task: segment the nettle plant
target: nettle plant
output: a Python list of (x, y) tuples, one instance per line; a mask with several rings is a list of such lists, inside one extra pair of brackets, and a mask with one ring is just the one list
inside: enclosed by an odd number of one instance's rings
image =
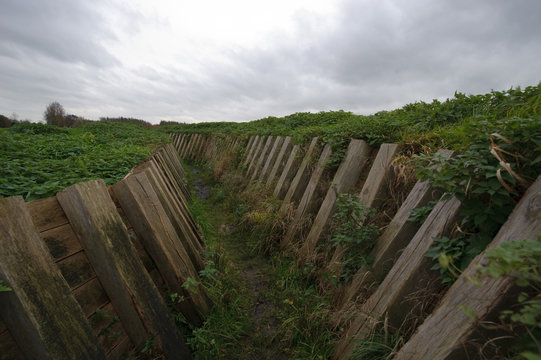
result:
[(331, 237), (331, 242), (334, 247), (341, 246), (345, 248), (343, 263), (344, 264), (341, 276), (346, 282), (360, 266), (365, 264), (369, 264), (371, 260), (368, 255), (374, 244), (375, 240), (379, 234), (378, 228), (373, 224), (368, 223), (376, 214), (375, 209), (367, 207), (361, 203), (356, 196), (349, 194), (340, 194), (336, 203), (337, 210), (333, 216), (333, 221), (335, 224), (333, 233)]
[[(433, 247), (426, 255), (436, 261), (433, 268), (441, 272), (444, 283), (452, 283), (459, 272), (467, 267), (471, 260), (485, 248), (505, 221), (524, 192), (539, 174), (541, 162), (541, 136), (539, 122), (516, 118), (478, 124), (486, 131), (495, 128), (505, 135), (494, 133), (477, 134), (465, 151), (449, 159), (438, 156), (416, 155), (418, 177), (422, 180), (430, 180), (433, 186), (446, 192), (447, 197), (454, 196), (462, 202), (460, 214), (463, 218), (452, 237), (435, 238)], [(416, 211), (411, 216), (419, 216), (422, 211)]]

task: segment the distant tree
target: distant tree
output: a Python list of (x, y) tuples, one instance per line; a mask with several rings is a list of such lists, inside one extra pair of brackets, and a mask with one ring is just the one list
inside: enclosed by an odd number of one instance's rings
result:
[(64, 126), (65, 111), (61, 104), (57, 102), (53, 102), (48, 105), (44, 113), (44, 118), (47, 124), (50, 125), (60, 126)]
[(0, 114), (0, 128), (7, 128), (12, 126), (13, 125), (13, 121), (6, 116)]

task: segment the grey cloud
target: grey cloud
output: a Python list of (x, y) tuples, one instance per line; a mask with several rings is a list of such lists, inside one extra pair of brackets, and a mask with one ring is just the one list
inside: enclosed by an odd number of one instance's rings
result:
[(24, 57), (45, 56), (64, 62), (77, 62), (99, 67), (111, 65), (117, 63), (116, 59), (106, 51), (101, 43), (104, 39), (113, 37), (112, 33), (104, 27), (101, 15), (93, 8), (91, 2), (81, 2), (66, 0), (42, 0), (38, 1), (18, 0), (7, 0), (2, 2), (2, 11), (0, 15), (0, 50), (4, 55), (20, 59)]

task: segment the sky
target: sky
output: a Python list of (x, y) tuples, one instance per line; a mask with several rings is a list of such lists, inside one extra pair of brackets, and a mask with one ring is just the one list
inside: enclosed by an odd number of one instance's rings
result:
[(398, 108), (408, 103), (453, 97), (455, 91), (474, 94), (538, 84), (541, 80), (541, 0), (270, 0), (101, 0), (85, 1), (63, 0), (0, 0), (0, 114), (42, 122), (46, 105), (58, 100), (68, 113), (91, 119), (122, 116), (158, 123), (162, 120), (185, 122), (228, 121), (246, 121), (307, 111), (347, 110), (360, 115)]

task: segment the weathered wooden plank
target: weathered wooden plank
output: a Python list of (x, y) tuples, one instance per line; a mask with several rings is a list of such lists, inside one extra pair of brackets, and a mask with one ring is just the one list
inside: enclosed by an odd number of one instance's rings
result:
[(96, 276), (96, 275), (86, 256), (84, 251), (81, 251), (73, 255), (63, 259), (56, 264), (60, 270), (62, 275), (70, 287), (70, 288), (74, 288), (86, 282)]
[(198, 158), (200, 153), (200, 150), (203, 145), (205, 141), (205, 137), (203, 134), (199, 134), (199, 136), (197, 142), (195, 143), (190, 156), (191, 159), (194, 160)]
[[(371, 167), (367, 178), (359, 195), (359, 200), (365, 207), (376, 207), (376, 201), (383, 197), (385, 181), (391, 176), (392, 172), (390, 165), (399, 148), (398, 144), (382, 144)], [(337, 246), (329, 265), (329, 272), (336, 274), (340, 272), (344, 249), (342, 246)]]
[(299, 157), (300, 149), (300, 145), (294, 145), (289, 156), (274, 190), (273, 195), (282, 200), (285, 196), (289, 187), (290, 181), (292, 179), (298, 168), (298, 164), (300, 163), (300, 155)]
[(332, 149), (330, 145), (326, 144), (321, 153), (318, 161), (307, 185), (303, 195), (296, 209), (294, 218), (289, 225), (285, 236), (280, 240), (280, 246), (282, 250), (286, 250), (291, 244), (293, 238), (297, 233), (300, 225), (310, 206), (310, 204), (313, 200), (313, 196), (316, 189), (332, 153)]
[(264, 162), (268, 155), (269, 150), (272, 142), (274, 138), (273, 136), (269, 136), (266, 141), (261, 152), (258, 156), (257, 162), (256, 162), (254, 167), (252, 168), (252, 172), (250, 173), (249, 171), (248, 176), (251, 176), (250, 180), (252, 181), (255, 180), (259, 173)]
[(55, 260), (61, 259), (72, 255), (82, 250), (82, 247), (72, 229), (70, 224), (66, 224), (40, 233), (40, 237), (44, 242), (49, 250), (50, 253)]
[(176, 149), (178, 155), (180, 156), (180, 154), (187, 140), (187, 135), (185, 134), (181, 134), (180, 137), (180, 141), (177, 146)]
[(309, 166), (313, 159), (312, 160), (318, 142), (318, 138), (314, 137), (311, 142), (307, 151), (305, 154), (300, 166), (298, 169), (296, 174), (292, 181), (290, 186), (284, 198), (284, 202), (281, 209), (282, 210), (286, 207), (288, 203), (293, 202), (297, 202), (303, 194), (310, 176)]
[(376, 204), (378, 195), (383, 193), (382, 189), (385, 183), (392, 171), (391, 163), (399, 150), (399, 144), (382, 144), (379, 149), (368, 176), (359, 195), (359, 201), (367, 207), (376, 207)]
[(252, 135), (253, 136), (250, 136), (247, 144), (245, 148), (244, 157), (244, 161), (246, 162), (249, 155), (249, 153), (256, 137)]
[(196, 270), (183, 246), (148, 179), (144, 172), (133, 175), (114, 185), (113, 190), (150, 256), (152, 257), (170, 290), (186, 297), (186, 301), (180, 303), (180, 308), (187, 319), (196, 324), (201, 324), (201, 317), (198, 311), (203, 314), (208, 314), (211, 305), (204, 287), (199, 287), (195, 292), (188, 292), (181, 286), (189, 278), (199, 281), (199, 277)]
[(282, 168), (285, 164), (285, 155), (290, 152), (292, 139), (289, 135), (284, 140), (281, 147), (279, 152), (273, 165), (269, 175), (266, 181), (266, 187), (270, 186), (276, 177), (278, 173), (282, 170)]
[(157, 195), (159, 200), (172, 224), (181, 242), (197, 272), (203, 269), (204, 265), (201, 254), (203, 253), (203, 248), (194, 236), (190, 236), (187, 232), (192, 230), (187, 223), (179, 217), (182, 216), (182, 210), (175, 205), (177, 204), (173, 202), (167, 190), (163, 188), (158, 178), (154, 175), (155, 169), (150, 168), (144, 171), (153, 188)]
[(358, 318), (354, 320), (337, 346), (333, 358), (338, 359), (344, 359), (349, 357), (355, 349), (356, 342), (363, 339), (371, 333), (375, 325), (384, 314), (388, 315), (389, 322), (392, 326), (399, 327), (404, 318), (404, 314), (408, 314), (413, 307), (412, 300), (406, 296), (422, 288), (427, 289), (430, 282), (437, 277), (437, 273), (429, 271), (432, 260), (425, 256), (426, 252), (433, 244), (433, 238), (447, 235), (456, 225), (460, 203), (455, 197), (451, 199), (439, 202), (435, 207), (414, 237), (410, 242), (378, 288), (362, 306), (358, 314)]
[[(346, 290), (344, 296), (343, 303), (346, 304), (354, 299), (360, 292), (363, 287), (370, 282), (374, 281), (378, 282), (383, 279), (387, 270), (391, 268), (395, 260), (399, 255), (401, 250), (406, 247), (408, 243), (419, 229), (422, 224), (407, 221), (410, 216), (411, 210), (417, 208), (428, 205), (429, 202), (435, 200), (441, 196), (441, 192), (434, 190), (428, 181), (418, 181), (410, 192), (408, 196), (384, 231), (375, 242), (374, 248), (371, 252), (370, 256), (373, 260), (372, 265), (369, 270), (366, 266), (361, 267), (353, 277), (351, 283)], [(436, 153), (445, 158), (450, 158), (454, 152), (446, 150), (440, 150)]]
[(259, 135), (255, 136), (254, 140), (248, 150), (247, 155), (243, 163), (243, 166), (246, 167), (249, 165), (254, 155), (256, 149), (258, 145), (261, 140), (259, 139), (261, 139)]
[(263, 149), (265, 143), (267, 139), (267, 137), (261, 137), (259, 142), (254, 152), (254, 155), (250, 161), (246, 174), (249, 177), (252, 172), (254, 167), (259, 159), (261, 153)]
[(55, 196), (43, 199), (37, 200), (27, 203), (27, 207), (33, 222), (38, 232), (42, 232), (48, 230), (67, 224), (68, 224), (68, 220), (65, 215)]
[(175, 184), (167, 174), (166, 172), (162, 171), (162, 167), (156, 162), (154, 162), (154, 167), (159, 170), (153, 172), (161, 181), (170, 192), (172, 200), (177, 203), (178, 206), (182, 211), (183, 218), (189, 223), (192, 230), (202, 244), (201, 236), (200, 236), (198, 227), (189, 210), (187, 207), (185, 199), (180, 195), (180, 191), (181, 192)]
[(97, 308), (99, 308), (110, 302), (110, 301), (103, 287), (96, 277), (91, 280), (77, 288), (72, 290), (75, 298), (81, 307), (84, 313), (87, 318), (94, 314)]
[(193, 135), (186, 134), (185, 140), (183, 145), (179, 152), (179, 156), (183, 159), (184, 159), (185, 153), (188, 147), (190, 142), (193, 141)]
[(60, 359), (66, 358), (89, 359), (105, 359), (105, 355), (67, 284), (54, 264), (49, 253), (32, 224), (32, 218), (21, 196), (0, 199), (0, 279), (13, 289), (0, 295), (0, 315), (26, 357), (33, 359)]
[[(478, 354), (463, 353), (468, 350), (468, 342), (472, 337), (475, 331), (486, 318), (495, 313), (507, 293), (513, 288), (515, 279), (511, 277), (502, 277), (495, 279), (485, 276), (478, 276), (478, 269), (487, 262), (486, 250), (476, 257), (450, 288), (440, 302), (439, 305), (417, 330), (413, 336), (401, 349), (395, 358), (400, 360), (411, 359), (453, 359), (473, 357)], [(541, 233), (541, 175), (527, 191), (506, 222), (501, 228), (487, 249), (495, 248), (505, 242), (516, 240), (536, 239)], [(471, 318), (462, 308), (470, 309), (475, 316)], [(480, 283), (476, 286), (471, 279), (477, 278)], [(430, 342), (430, 346), (425, 345)]]
[(265, 177), (271, 169), (274, 164), (275, 161), (278, 154), (278, 149), (281, 145), (284, 140), (284, 138), (279, 136), (277, 137), (276, 137), (268, 156), (264, 166), (259, 176), (259, 180), (264, 180)]
[(200, 137), (200, 135), (198, 134), (192, 134), (191, 137), (190, 141), (188, 144), (187, 148), (186, 148), (184, 153), (183, 156), (184, 159), (189, 159), (191, 155), (193, 149), (195, 145), (198, 141)]
[(320, 208), (309, 233), (300, 251), (300, 257), (303, 259), (309, 259), (315, 252), (316, 245), (334, 212), (338, 195), (349, 191), (358, 181), (360, 174), (366, 163), (371, 151), (369, 145), (363, 140), (352, 139), (348, 147), (346, 155), (333, 179), (325, 198)]
[(112, 303), (134, 344), (141, 345), (151, 336), (155, 336), (156, 341), (163, 350), (167, 358), (190, 358), (190, 353), (175, 325), (165, 304), (152, 280), (131, 245), (126, 228), (121, 219), (103, 181), (98, 180), (73, 185), (58, 193), (57, 197), (81, 243)]

